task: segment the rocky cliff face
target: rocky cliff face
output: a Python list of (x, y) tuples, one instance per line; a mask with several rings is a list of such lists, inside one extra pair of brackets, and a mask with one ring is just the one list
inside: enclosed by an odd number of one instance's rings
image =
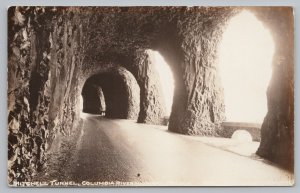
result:
[(45, 152), (51, 144), (53, 138), (59, 135), (69, 135), (72, 129), (79, 120), (75, 115), (77, 99), (75, 94), (77, 91), (77, 85), (76, 81), (80, 73), (80, 64), (82, 56), (79, 49), (80, 45), (81, 34), (78, 19), (74, 14), (66, 13), (62, 9), (48, 8), (49, 9), (39, 8), (11, 7), (8, 12), (9, 20), (9, 38), (8, 77), (8, 121), (9, 133), (8, 137), (9, 183), (13, 180), (23, 181), (31, 178), (31, 176), (42, 169), (45, 163)]

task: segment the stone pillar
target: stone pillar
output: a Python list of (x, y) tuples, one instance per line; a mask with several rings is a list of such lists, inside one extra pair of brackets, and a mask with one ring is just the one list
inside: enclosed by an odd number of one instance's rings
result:
[[(194, 135), (202, 135), (215, 136), (220, 126), (224, 119), (224, 114), (223, 91), (220, 83), (215, 65), (215, 58), (210, 55), (212, 54), (200, 49), (209, 49), (209, 45), (206, 44), (202, 45), (199, 41), (191, 44), (190, 47), (186, 47), (187, 51), (185, 53), (181, 64), (182, 72), (177, 74), (183, 77), (176, 77), (175, 93), (172, 112), (170, 119), (169, 130), (180, 133)], [(197, 47), (199, 52), (191, 50), (193, 46)], [(200, 52), (207, 52), (204, 54)]]
[(165, 114), (165, 108), (159, 80), (159, 77), (148, 53), (147, 50), (141, 50), (136, 52), (134, 63), (135, 73), (136, 78), (137, 76), (137, 81), (140, 87), (140, 111), (138, 119), (138, 123), (161, 124), (162, 120)]
[(178, 22), (179, 31), (176, 36), (165, 41), (165, 45), (161, 45), (160, 49), (173, 68), (175, 79), (175, 89), (173, 105), (169, 126), (169, 130), (174, 132), (191, 135), (217, 136), (221, 124), (225, 117), (225, 112), (223, 94), (223, 89), (220, 83), (217, 64), (218, 64), (218, 47), (222, 32), (223, 22), (218, 18), (222, 18), (222, 12), (211, 17), (199, 15), (192, 11), (185, 20)]
[(138, 84), (135, 78), (129, 71), (124, 68), (120, 68), (118, 69), (117, 69), (116, 73), (118, 73), (123, 81), (124, 81), (125, 91), (128, 102), (128, 107), (126, 115), (126, 119), (128, 119), (137, 120), (140, 109), (140, 89)]
[(275, 52), (273, 60), (273, 74), (267, 91), (268, 107), (268, 112), (264, 120), (261, 130), (261, 142), (257, 153), (258, 155), (274, 162), (292, 171), (294, 167), (294, 25), (293, 12), (292, 8), (286, 7), (278, 7), (280, 8), (265, 9), (260, 12), (257, 12), (257, 15), (271, 31), (275, 42)]

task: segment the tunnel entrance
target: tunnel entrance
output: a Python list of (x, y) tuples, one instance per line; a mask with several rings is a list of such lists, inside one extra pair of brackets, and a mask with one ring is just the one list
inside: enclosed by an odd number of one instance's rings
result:
[(128, 71), (124, 68), (120, 67), (118, 68), (114, 68), (107, 71), (96, 74), (87, 79), (83, 87), (82, 92), (82, 112), (87, 113), (93, 114), (104, 115), (108, 118), (125, 119), (137, 119), (139, 111), (140, 99), (140, 90), (138, 85), (133, 75)]
[(267, 112), (267, 101), (266, 92), (271, 76), (272, 71), (271, 67), (274, 50), (274, 42), (270, 33), (255, 16), (255, 15), (248, 11), (243, 11), (231, 19), (224, 33), (220, 46), (220, 55), (219, 62), (221, 79), (224, 89), (226, 121), (235, 122), (248, 122), (261, 124)]

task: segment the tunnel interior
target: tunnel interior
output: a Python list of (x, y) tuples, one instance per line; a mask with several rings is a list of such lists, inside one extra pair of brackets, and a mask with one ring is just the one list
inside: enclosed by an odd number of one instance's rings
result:
[(82, 92), (83, 103), (82, 110), (84, 113), (97, 114), (102, 115), (100, 116), (105, 115), (106, 110), (106, 106), (105, 99), (102, 89), (99, 85), (93, 84), (93, 83), (88, 81), (84, 86)]
[[(81, 7), (11, 7), (8, 11), (8, 51), (8, 105), (9, 181), (30, 179), (35, 172), (46, 166), (46, 153), (57, 145), (57, 141), (72, 136), (81, 124), (80, 111), (95, 114), (99, 114), (105, 111), (105, 117), (113, 119), (131, 119), (141, 123), (156, 125), (164, 124), (162, 118), (170, 113), (168, 130), (179, 134), (216, 137), (224, 136), (222, 124), (226, 119), (229, 100), (233, 99), (235, 103), (242, 102), (238, 107), (243, 107), (246, 102), (240, 94), (250, 92), (247, 97), (256, 101), (256, 92), (250, 90), (251, 85), (239, 81), (249, 75), (256, 80), (263, 79), (267, 81), (262, 91), (267, 106), (259, 118), (262, 124), (259, 128), (260, 145), (256, 154), (293, 171), (294, 164), (294, 41), (293, 9), (288, 7)], [(220, 61), (224, 61), (220, 55), (220, 46), (224, 34), (232, 19), (245, 10), (250, 11), (269, 31), (275, 47), (264, 50), (274, 50), (270, 61), (265, 61), (263, 66), (249, 65), (256, 70), (252, 72), (238, 62), (238, 69), (232, 69), (227, 65), (220, 65)], [(159, 52), (172, 71), (174, 82), (174, 90), (173, 97), (169, 97), (173, 107), (166, 107), (165, 90), (159, 80), (161, 76), (153, 63), (149, 50)], [(234, 82), (240, 86), (222, 85), (222, 67), (231, 75), (242, 75), (236, 71), (245, 70), (249, 73)], [(247, 92), (239, 91), (235, 94), (229, 90), (234, 87), (243, 87)], [(237, 111), (239, 115), (245, 114), (251, 110), (241, 109)], [(247, 39), (256, 37), (254, 33), (243, 37)], [(244, 48), (250, 47), (249, 42), (243, 42)], [(229, 54), (234, 59), (241, 57)], [(258, 60), (259, 56), (248, 56)], [(271, 64), (271, 71), (265, 71)], [(39, 83), (35, 83), (39, 79), (43, 80)], [(242, 62), (248, 60), (247, 56)], [(260, 105), (266, 107), (265, 103)]]
[(113, 68), (115, 69), (110, 69), (105, 72), (99, 73), (92, 76), (87, 79), (82, 89), (83, 107), (82, 111), (86, 113), (104, 115), (108, 118), (119, 119), (137, 119), (139, 111), (140, 91), (139, 87), (134, 77), (130, 72), (123, 68)]

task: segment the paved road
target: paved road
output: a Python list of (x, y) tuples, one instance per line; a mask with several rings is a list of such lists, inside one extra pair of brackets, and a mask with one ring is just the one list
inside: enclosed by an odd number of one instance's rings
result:
[(194, 137), (189, 137), (169, 132), (164, 127), (134, 123), (133, 121), (123, 120), (110, 120), (95, 116), (88, 115), (85, 119), (82, 132), (77, 144), (77, 151), (76, 155), (73, 159), (72, 177), (76, 182), (87, 181), (93, 182), (100, 181), (140, 182), (146, 184), (150, 182), (159, 185), (286, 185), (291, 184), (290, 178), (290, 174), (271, 165), (263, 161), (225, 151), (220, 148), (208, 145)]

